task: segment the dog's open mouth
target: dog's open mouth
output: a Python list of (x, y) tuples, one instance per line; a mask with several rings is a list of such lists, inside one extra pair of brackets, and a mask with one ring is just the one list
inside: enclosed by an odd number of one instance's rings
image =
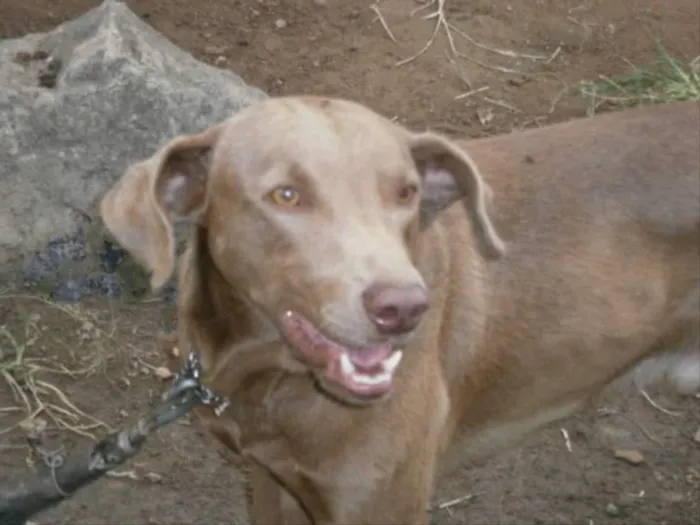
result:
[(309, 365), (321, 369), (325, 380), (341, 388), (355, 397), (372, 399), (382, 397), (391, 391), (394, 374), (402, 358), (402, 351), (394, 349), (390, 343), (361, 347), (353, 347), (342, 345), (329, 339), (318, 331), (311, 322), (295, 312), (287, 311), (282, 317), (282, 325), (286, 339), (302, 354), (301, 358)]

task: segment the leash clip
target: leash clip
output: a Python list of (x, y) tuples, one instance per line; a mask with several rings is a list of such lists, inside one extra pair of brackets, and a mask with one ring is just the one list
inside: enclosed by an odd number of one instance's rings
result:
[(195, 351), (191, 351), (188, 355), (182, 370), (173, 377), (171, 389), (163, 395), (163, 404), (157, 412), (156, 419), (156, 426), (162, 426), (168, 424), (182, 416), (200, 404), (211, 406), (218, 417), (230, 404), (229, 400), (221, 396), (216, 395), (212, 390), (201, 385), (200, 379), (202, 372), (201, 363)]

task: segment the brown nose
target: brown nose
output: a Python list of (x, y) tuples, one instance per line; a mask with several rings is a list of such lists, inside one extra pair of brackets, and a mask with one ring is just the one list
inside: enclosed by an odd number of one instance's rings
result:
[(365, 310), (379, 332), (385, 334), (399, 334), (407, 332), (415, 328), (428, 308), (428, 299), (426, 290), (420, 285), (403, 286), (377, 283), (367, 288), (362, 295)]

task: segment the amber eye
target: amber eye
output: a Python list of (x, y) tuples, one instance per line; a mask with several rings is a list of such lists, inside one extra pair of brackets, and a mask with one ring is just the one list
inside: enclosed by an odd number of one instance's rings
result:
[(289, 186), (281, 186), (274, 189), (269, 193), (269, 197), (272, 202), (278, 206), (295, 207), (299, 205), (300, 201), (300, 195), (298, 191)]
[(407, 204), (411, 203), (418, 192), (418, 186), (415, 184), (408, 184), (402, 186), (399, 190), (397, 196), (399, 204)]

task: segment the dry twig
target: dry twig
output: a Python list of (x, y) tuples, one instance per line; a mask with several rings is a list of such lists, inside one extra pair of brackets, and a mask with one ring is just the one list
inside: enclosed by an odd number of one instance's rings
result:
[(488, 86), (481, 86), (483, 87), (477, 89), (471, 90), (467, 92), (459, 94), (460, 95), (455, 96), (454, 100), (459, 100), (471, 97), (472, 96), (481, 93), (490, 89), (490, 87)]
[(521, 113), (522, 110), (503, 101), (494, 99), (484, 96), (483, 100), (497, 106), (499, 106), (509, 110), (515, 113)]
[(432, 33), (425, 45), (415, 54), (397, 62), (395, 66), (402, 66), (414, 60), (424, 54), (434, 43), (441, 29), (447, 38), (450, 52), (455, 57), (459, 57), (474, 63), (480, 67), (508, 74), (523, 75), (523, 72), (515, 69), (485, 63), (459, 51), (456, 45), (453, 32), (463, 38), (476, 47), (510, 59), (516, 59), (521, 58), (536, 61), (542, 61), (546, 63), (553, 61), (562, 49), (558, 48), (552, 55), (547, 56), (516, 52), (511, 50), (488, 46), (476, 40), (465, 32), (448, 22), (445, 13), (445, 6), (446, 0), (430, 0), (412, 12), (410, 16), (414, 16), (417, 13), (437, 4), (435, 10), (421, 18), (428, 20), (437, 19)]
[(444, 12), (444, 7), (446, 0), (431, 0), (412, 12), (411, 16), (427, 8), (437, 4), (436, 10), (422, 18), (425, 20), (437, 19), (432, 35), (426, 43), (423, 48), (413, 55), (396, 63), (396, 66), (402, 66), (414, 60), (425, 53), (432, 45), (436, 39), (442, 27), (448, 40), (450, 49), (456, 57), (458, 54), (451, 32), (450, 27), (446, 19)]
[(15, 336), (6, 326), (0, 327), (0, 341), (6, 342), (12, 348), (12, 359), (0, 362), (0, 376), (8, 386), (18, 406), (4, 407), (0, 408), (0, 412), (9, 412), (24, 411), (25, 417), (9, 427), (0, 429), (0, 435), (7, 433), (18, 427), (30, 428), (36, 424), (38, 416), (42, 415), (51, 420), (60, 429), (64, 429), (91, 439), (96, 439), (91, 431), (100, 428), (111, 430), (105, 423), (79, 409), (60, 388), (41, 376), (48, 374), (63, 374), (74, 377), (90, 372), (91, 366), (80, 370), (70, 370), (62, 363), (58, 368), (48, 365), (46, 358), (28, 357), (27, 350), (37, 343), (42, 334), (37, 324), (38, 316), (30, 316), (25, 323), (24, 332), (21, 337)]
[(682, 412), (674, 411), (665, 408), (660, 405), (650, 397), (646, 391), (642, 389), (640, 391), (645, 400), (654, 408), (658, 410), (667, 415), (675, 417), (681, 416), (683, 414)]
[(563, 427), (559, 429), (565, 442), (565, 445), (569, 453), (573, 452), (572, 444), (569, 435), (568, 431), (564, 428)]
[(617, 415), (630, 422), (637, 426), (648, 439), (658, 445), (663, 446), (661, 442), (643, 426), (637, 421), (618, 410), (604, 407), (602, 407), (597, 410), (598, 415), (602, 416)]
[(549, 61), (553, 60), (552, 56), (534, 55), (524, 53), (520, 53), (510, 50), (491, 47), (477, 41), (466, 33), (455, 26), (448, 23), (449, 28), (464, 38), (476, 47), (486, 50), (498, 55), (514, 59), (523, 58), (535, 61)]
[(395, 43), (397, 43), (397, 41), (386, 21), (383, 16), (377, 4), (371, 4), (370, 9), (375, 13), (383, 28), (391, 40)]
[(475, 493), (470, 493), (463, 496), (445, 501), (445, 502), (440, 503), (434, 508), (441, 510), (446, 510), (458, 505), (465, 503), (470, 501), (476, 497), (484, 493), (480, 493), (474, 494)]

